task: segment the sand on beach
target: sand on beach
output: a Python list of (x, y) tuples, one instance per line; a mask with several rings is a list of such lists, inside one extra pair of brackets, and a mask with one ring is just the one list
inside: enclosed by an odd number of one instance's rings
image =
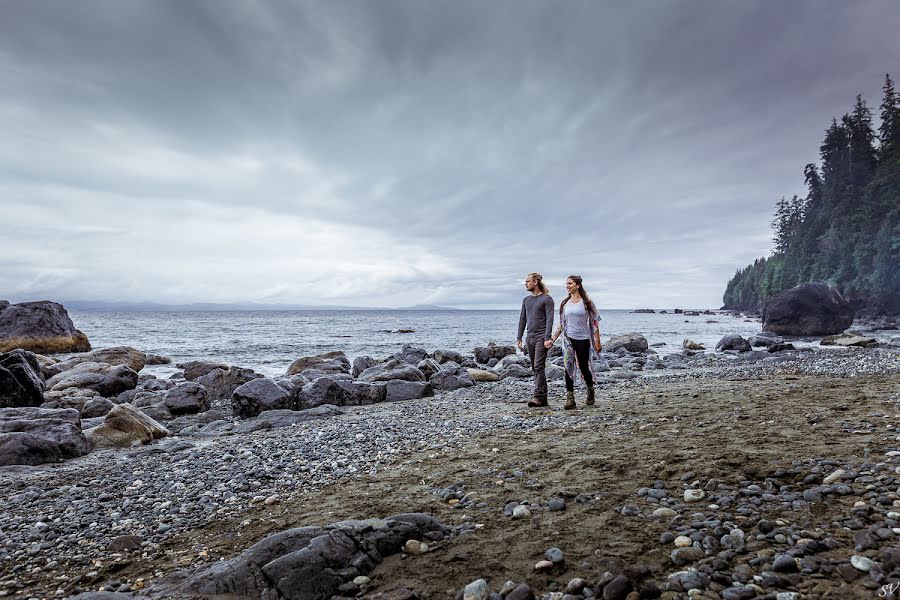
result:
[[(372, 477), (340, 480), (321, 490), (246, 513), (247, 525), (229, 519), (167, 540), (163, 558), (117, 566), (118, 578), (146, 578), (233, 555), (266, 535), (292, 527), (413, 512), (431, 513), (450, 525), (469, 519), (482, 526), (474, 533), (432, 545), (432, 551), (420, 556), (393, 555), (371, 573), (372, 593), (407, 587), (426, 599), (451, 598), (466, 584), (483, 577), (495, 591), (507, 580), (526, 581), (537, 591), (560, 590), (575, 576), (593, 583), (605, 573), (647, 566), (658, 581), (678, 570), (669, 558), (673, 545), (659, 542), (661, 533), (675, 530), (671, 518), (654, 518), (649, 515), (657, 507), (636, 494), (660, 479), (674, 498), (689, 484), (714, 479), (737, 488), (744, 482), (759, 483), (795, 462), (824, 458), (852, 464), (884, 460), (885, 451), (897, 448), (899, 375), (870, 375), (848, 378), (781, 373), (765, 379), (729, 379), (717, 376), (643, 381), (637, 385), (606, 387), (598, 404), (563, 414), (559, 397), (549, 409), (528, 409), (523, 402), (484, 402), (484, 412), (531, 416), (564, 415), (566, 423), (536, 431), (475, 436), (452, 449), (414, 451)], [(808, 530), (821, 528), (841, 546), (817, 556), (846, 560), (853, 551), (853, 531), (833, 525), (849, 516), (856, 494), (814, 503), (799, 511), (779, 509), (765, 513), (768, 520), (784, 519), (791, 527)], [(874, 591), (835, 573), (827, 578), (802, 578), (802, 597), (871, 598)], [(526, 519), (511, 519), (501, 511), (510, 500), (546, 503), (552, 497), (564, 497), (568, 508), (560, 512), (538, 512)], [(435, 491), (461, 481), (487, 508), (459, 510), (441, 500)], [(674, 523), (689, 523), (693, 511), (750, 529), (756, 520), (736, 513), (737, 504), (718, 511), (699, 501)], [(535, 573), (534, 566), (552, 546), (563, 550), (566, 562), (548, 573)], [(625, 504), (640, 507), (641, 515), (624, 516), (618, 512)], [(579, 422), (579, 414), (603, 417), (588, 424)], [(576, 503), (577, 494), (594, 500)]]

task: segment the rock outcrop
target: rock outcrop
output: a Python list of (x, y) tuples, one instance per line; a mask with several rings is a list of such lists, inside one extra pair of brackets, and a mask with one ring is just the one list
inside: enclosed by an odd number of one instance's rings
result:
[(721, 351), (729, 351), (746, 352), (752, 350), (751, 345), (748, 341), (739, 334), (728, 334), (719, 341), (716, 346), (716, 350)]
[(784, 291), (769, 299), (762, 310), (763, 330), (779, 335), (796, 336), (823, 336), (841, 333), (852, 324), (854, 313), (853, 309), (836, 288), (824, 282), (815, 282), (801, 285)]
[(27, 302), (12, 305), (3, 300), (0, 304), (0, 352), (6, 352), (15, 349), (22, 349), (41, 354), (49, 354), (73, 352), (86, 352), (92, 350), (87, 336), (75, 327), (65, 308), (61, 304), (48, 301)]
[(146, 364), (146, 354), (131, 347), (119, 346), (97, 350), (46, 366), (43, 371), (50, 377), (71, 369), (80, 364), (87, 362), (105, 363), (113, 366), (124, 365), (136, 372), (140, 372)]

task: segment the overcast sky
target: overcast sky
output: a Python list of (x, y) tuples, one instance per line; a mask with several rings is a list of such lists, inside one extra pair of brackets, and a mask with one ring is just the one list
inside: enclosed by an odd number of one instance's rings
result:
[(818, 160), (818, 148), (831, 118), (849, 110), (859, 92), (877, 110), (885, 72), (900, 77), (900, 1), (715, 1), (336, 1), (306, 2), (205, 0), (107, 1), (0, 0), (0, 299), (300, 303), (395, 306), (429, 303), (465, 307), (517, 307), (523, 293), (521, 280), (528, 271), (541, 271), (558, 297), (566, 274), (579, 273), (601, 307), (719, 307), (726, 282), (736, 269), (771, 251), (769, 223), (776, 199), (803, 192), (803, 165)]

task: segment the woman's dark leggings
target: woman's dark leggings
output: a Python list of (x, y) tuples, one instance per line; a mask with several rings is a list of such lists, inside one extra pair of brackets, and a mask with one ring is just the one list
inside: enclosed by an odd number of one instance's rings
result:
[[(590, 339), (580, 340), (568, 338), (575, 352), (578, 366), (588, 388), (593, 387), (594, 384), (590, 368)], [(574, 391), (574, 381), (566, 370), (565, 377), (565, 383), (567, 391)]]

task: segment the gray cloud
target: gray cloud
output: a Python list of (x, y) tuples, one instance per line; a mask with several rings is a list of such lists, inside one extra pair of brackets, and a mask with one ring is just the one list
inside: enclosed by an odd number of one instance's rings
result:
[(70, 4), (14, 0), (6, 2), (0, 28), (0, 209), (6, 218), (0, 246), (0, 296), (182, 301), (265, 301), (400, 305), (428, 302), (488, 306), (515, 304), (524, 272), (540, 269), (558, 287), (571, 271), (584, 274), (605, 306), (716, 306), (730, 274), (770, 249), (768, 222), (776, 199), (802, 191), (802, 165), (816, 159), (822, 135), (831, 118), (849, 109), (857, 92), (877, 107), (884, 73), (896, 68), (899, 5), (891, 1), (766, 3), (658, 2), (341, 2), (99, 1)]

